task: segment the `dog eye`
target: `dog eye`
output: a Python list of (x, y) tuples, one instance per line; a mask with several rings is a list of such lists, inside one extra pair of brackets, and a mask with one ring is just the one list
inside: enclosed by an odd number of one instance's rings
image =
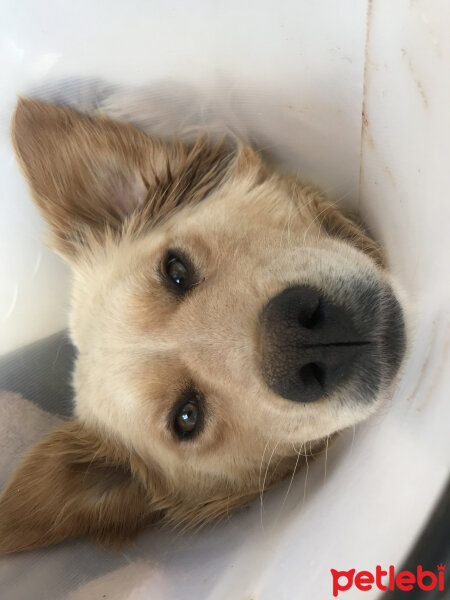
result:
[(191, 268), (186, 259), (183, 259), (171, 252), (167, 254), (162, 267), (162, 273), (166, 281), (171, 284), (171, 286), (181, 291), (185, 291), (191, 288), (193, 284), (193, 273)]
[(200, 403), (200, 394), (190, 394), (189, 397), (177, 405), (174, 416), (173, 425), (173, 429), (180, 440), (185, 440), (199, 433), (202, 422), (202, 415)]

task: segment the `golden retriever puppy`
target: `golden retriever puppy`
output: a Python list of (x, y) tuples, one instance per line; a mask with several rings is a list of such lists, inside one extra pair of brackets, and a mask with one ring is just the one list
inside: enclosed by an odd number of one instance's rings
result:
[(379, 248), (355, 222), (327, 203), (317, 189), (271, 171), (251, 148), (239, 143), (165, 142), (147, 136), (128, 124), (31, 100), (20, 100), (13, 120), (12, 133), (15, 150), (38, 207), (51, 228), (51, 244), (73, 268), (73, 290), (70, 329), (78, 354), (73, 383), (76, 393), (76, 417), (30, 450), (0, 499), (0, 550), (6, 552), (24, 550), (87, 534), (102, 544), (118, 544), (131, 538), (144, 526), (158, 522), (189, 528), (220, 517), (249, 502), (261, 490), (293, 474), (300, 454), (319, 448), (329, 436), (368, 417), (378, 408), (401, 363), (406, 341), (402, 311), (392, 289)]

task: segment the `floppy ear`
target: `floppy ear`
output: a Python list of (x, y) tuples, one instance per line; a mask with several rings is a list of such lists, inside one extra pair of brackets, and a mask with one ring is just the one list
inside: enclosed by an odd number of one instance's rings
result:
[(233, 160), (233, 153), (222, 144), (211, 146), (202, 138), (189, 145), (178, 142), (169, 143), (151, 139), (129, 124), (113, 121), (105, 117), (89, 117), (72, 110), (29, 99), (19, 99), (12, 123), (12, 138), (16, 153), (40, 211), (51, 227), (53, 234), (52, 245), (68, 257), (75, 255), (86, 240), (86, 234), (99, 238), (106, 232), (120, 234), (124, 221), (136, 212), (143, 213), (141, 221), (151, 225), (167, 215), (173, 209), (188, 202), (199, 200), (222, 181)]
[(122, 447), (102, 439), (95, 433), (87, 429), (78, 422), (72, 421), (49, 435), (29, 452), (0, 498), (0, 552), (7, 553), (26, 550), (57, 543), (69, 538), (89, 536), (99, 543), (118, 545), (130, 539), (145, 525), (158, 519), (159, 515), (150, 509), (150, 501), (145, 483), (145, 469), (136, 457), (131, 457)]

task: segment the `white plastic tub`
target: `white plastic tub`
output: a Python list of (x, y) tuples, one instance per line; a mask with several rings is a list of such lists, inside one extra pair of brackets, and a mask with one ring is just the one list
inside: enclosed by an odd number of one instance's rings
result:
[[(332, 198), (358, 210), (374, 234), (387, 248), (390, 264), (412, 305), (414, 332), (408, 361), (390, 406), (366, 423), (343, 435), (329, 450), (326, 471), (323, 457), (297, 478), (286, 500), (286, 485), (264, 495), (263, 508), (257, 503), (225, 524), (185, 537), (158, 531), (143, 533), (135, 546), (115, 554), (103, 552), (84, 540), (37, 552), (0, 559), (0, 595), (8, 600), (111, 599), (241, 600), (326, 599), (332, 597), (330, 569), (375, 569), (376, 564), (400, 566), (427, 520), (447, 480), (449, 470), (450, 374), (448, 362), (450, 248), (449, 243), (450, 68), (449, 5), (445, 0), (379, 0), (365, 1), (301, 0), (168, 3), (161, 0), (139, 0), (126, 4), (117, 0), (65, 3), (54, 0), (3, 0), (0, 10), (0, 177), (0, 353), (5, 353), (66, 327), (69, 279), (66, 267), (41, 244), (43, 228), (13, 158), (7, 129), (17, 95), (65, 78), (101, 78), (122, 86), (154, 86), (161, 81), (193, 86), (199, 95), (226, 113), (231, 103), (240, 127), (249, 132), (270, 157), (322, 185)], [(17, 457), (3, 454), (0, 485)], [(37, 434), (19, 426), (16, 432), (26, 446)], [(359, 598), (363, 594), (352, 587), (342, 598)], [(380, 594), (376, 588), (362, 596), (368, 600)]]

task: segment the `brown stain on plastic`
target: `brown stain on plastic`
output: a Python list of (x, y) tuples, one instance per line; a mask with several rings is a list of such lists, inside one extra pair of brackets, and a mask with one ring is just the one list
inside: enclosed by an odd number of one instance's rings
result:
[[(440, 381), (440, 375), (445, 365), (447, 364), (449, 347), (450, 347), (450, 339), (447, 333), (446, 339), (448, 339), (440, 351), (441, 358), (435, 370), (433, 377), (427, 390), (424, 392), (423, 397), (424, 398), (421, 404), (415, 409), (420, 413), (433, 397), (433, 393), (437, 383)], [(424, 370), (422, 368), (422, 373)]]
[[(423, 361), (419, 372), (416, 379), (416, 384), (412, 392), (408, 397), (406, 401), (409, 403), (414, 400), (421, 386), (424, 376), (428, 369), (430, 363), (433, 345), (438, 324), (437, 320), (433, 320), (432, 328), (425, 355), (425, 357)], [(448, 341), (445, 347), (444, 345), (444, 350), (443, 354), (445, 357), (446, 351), (448, 348)], [(420, 411), (423, 406), (423, 403), (421, 407), (420, 405), (416, 410)], [(437, 375), (439, 372), (441, 367), (441, 363), (437, 370)], [(431, 388), (434, 387), (434, 382), (437, 377), (435, 376)], [(443, 364), (443, 361), (440, 362)]]
[(361, 197), (361, 192), (363, 173), (363, 161), (364, 143), (367, 141), (371, 149), (374, 149), (374, 143), (373, 139), (368, 132), (369, 128), (369, 121), (367, 115), (367, 108), (366, 104), (369, 84), (369, 65), (370, 61), (369, 57), (370, 49), (370, 38), (372, 15), (373, 7), (372, 0), (367, 0), (366, 27), (366, 37), (364, 55), (363, 91), (362, 108), (361, 135), (360, 158), (359, 189), (359, 195), (358, 202), (360, 205)]
[(412, 77), (417, 89), (420, 96), (426, 109), (428, 108), (428, 99), (422, 84), (418, 76), (410, 58), (406, 50), (402, 48), (401, 52), (404, 59)]

